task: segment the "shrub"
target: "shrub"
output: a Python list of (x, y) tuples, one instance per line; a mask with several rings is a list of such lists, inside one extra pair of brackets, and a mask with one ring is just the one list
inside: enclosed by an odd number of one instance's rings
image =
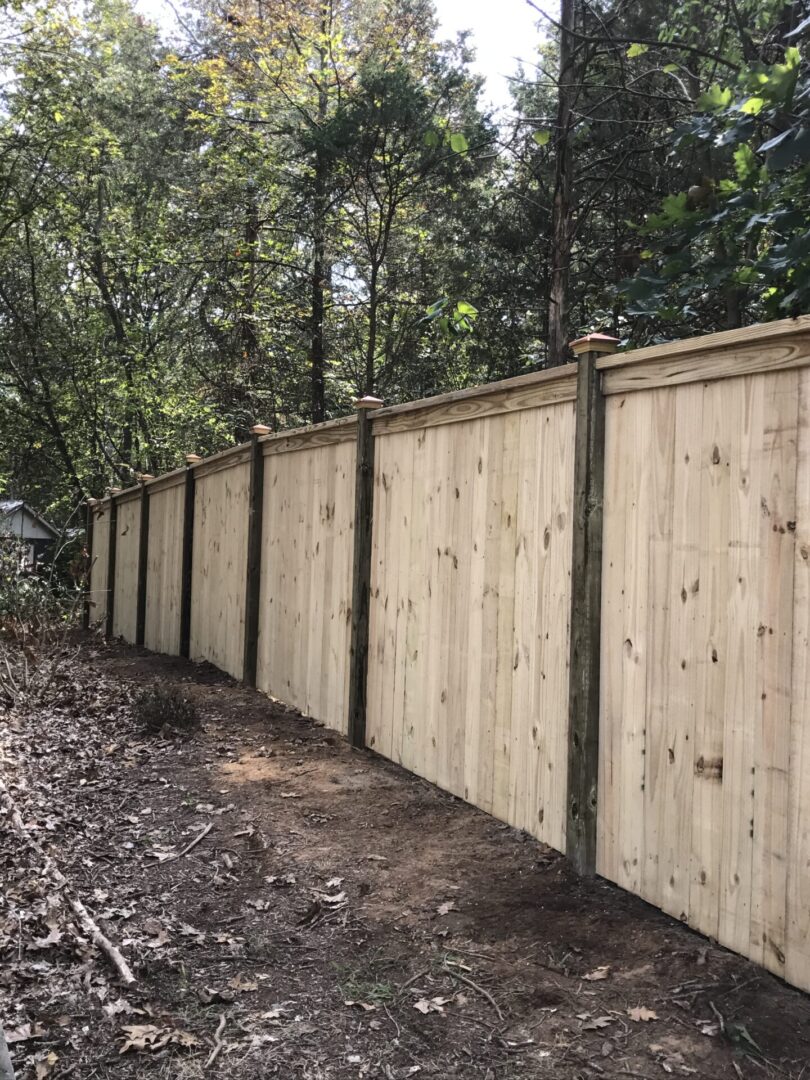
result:
[(199, 721), (195, 704), (180, 687), (156, 682), (138, 693), (133, 702), (133, 715), (151, 734), (158, 734), (165, 728), (186, 731), (198, 726)]

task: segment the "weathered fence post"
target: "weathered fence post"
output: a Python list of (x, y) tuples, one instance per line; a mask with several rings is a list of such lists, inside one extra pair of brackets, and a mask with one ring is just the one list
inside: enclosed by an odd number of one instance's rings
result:
[(358, 748), (365, 747), (371, 560), (374, 470), (374, 444), (372, 413), (384, 405), (380, 399), (366, 395), (354, 403), (357, 413), (357, 440), (353, 563), (352, 572), (352, 592), (348, 722), (348, 738), (351, 745)]
[(115, 575), (117, 532), (117, 506), (115, 496), (122, 489), (118, 488), (109, 488), (109, 527), (107, 573), (107, 592), (105, 626), (105, 637), (110, 640), (113, 636), (115, 591)]
[(186, 467), (184, 494), (183, 528), (181, 556), (180, 617), (180, 627), (179, 656), (188, 659), (190, 654), (191, 604), (192, 600), (192, 572), (195, 490), (194, 466), (202, 460), (200, 455), (190, 453), (185, 455)]
[(600, 374), (595, 364), (600, 355), (615, 352), (619, 340), (600, 334), (593, 334), (571, 343), (571, 348), (578, 357), (574, 481), (574, 514), (570, 641), (568, 761), (568, 789), (566, 831), (566, 853), (579, 875), (593, 875), (596, 867), (598, 765), (599, 761), (599, 703), (605, 410)]
[(93, 559), (93, 544), (94, 510), (98, 500), (89, 497), (86, 502), (86, 537), (85, 541), (86, 559), (86, 566), (84, 586), (84, 599), (82, 617), (82, 627), (85, 631), (89, 630), (91, 615), (91, 579)]
[(149, 492), (147, 486), (147, 481), (155, 478), (150, 474), (140, 474), (139, 479), (141, 485), (140, 502), (139, 546), (136, 609), (136, 646), (143, 647), (145, 640), (146, 606), (148, 562), (149, 514), (150, 507)]
[(261, 555), (263, 518), (264, 464), (263, 448), (260, 439), (270, 431), (270, 427), (256, 424), (251, 429), (251, 448), (248, 499), (247, 565), (246, 582), (244, 637), (243, 682), (250, 687), (256, 687), (259, 619), (260, 611)]

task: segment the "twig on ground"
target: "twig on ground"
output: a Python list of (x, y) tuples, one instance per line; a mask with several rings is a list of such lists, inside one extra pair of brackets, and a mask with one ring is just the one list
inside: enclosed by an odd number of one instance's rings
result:
[(177, 854), (176, 858), (181, 858), (186, 855), (210, 833), (213, 827), (213, 823), (210, 823), (205, 826), (182, 851)]
[(223, 1013), (220, 1017), (218, 1026), (214, 1036), (214, 1046), (206, 1062), (205, 1068), (208, 1069), (216, 1060), (223, 1048), (223, 1044), (221, 1037), (226, 1025), (226, 1017)]
[(503, 1021), (504, 1017), (497, 1003), (490, 993), (470, 978), (458, 972), (452, 971), (445, 966), (444, 970), (450, 977), (459, 980), (473, 989), (486, 999), (492, 1006), (496, 1012), (500, 1020)]
[(62, 890), (79, 921), (82, 928), (97, 948), (103, 953), (118, 972), (125, 984), (130, 985), (137, 981), (123, 955), (102, 932), (80, 900), (72, 895), (69, 883), (51, 858), (31, 835), (25, 825), (21, 815), (4, 782), (0, 778), (0, 802), (7, 810), (12, 826), (27, 844), (43, 860), (45, 873), (49, 873)]

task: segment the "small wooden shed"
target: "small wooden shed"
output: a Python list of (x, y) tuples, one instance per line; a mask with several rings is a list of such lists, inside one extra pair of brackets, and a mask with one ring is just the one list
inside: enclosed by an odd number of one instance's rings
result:
[(14, 537), (26, 544), (25, 570), (35, 570), (37, 565), (48, 551), (55, 543), (59, 535), (58, 531), (36, 511), (22, 500), (14, 499), (0, 499), (0, 537)]

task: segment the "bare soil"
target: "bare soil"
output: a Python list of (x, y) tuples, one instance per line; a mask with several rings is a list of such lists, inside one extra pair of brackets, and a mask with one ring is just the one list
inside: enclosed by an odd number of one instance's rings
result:
[[(810, 1076), (810, 999), (605, 881), (580, 882), (556, 853), (370, 753), (354, 751), (338, 735), (201, 665), (86, 641), (66, 669), (52, 701), (0, 717), (0, 769), (28, 827), (136, 970), (137, 985), (124, 988), (102, 955), (85, 940), (33, 855), (0, 815), (0, 1010), (19, 1077), (105, 1077), (354, 1078), (594, 1078), (690, 1076), (707, 1079)], [(199, 707), (202, 730), (150, 736), (139, 726), (130, 704), (133, 691), (155, 679), (182, 686)], [(210, 824), (210, 829), (188, 853), (179, 855)]]

